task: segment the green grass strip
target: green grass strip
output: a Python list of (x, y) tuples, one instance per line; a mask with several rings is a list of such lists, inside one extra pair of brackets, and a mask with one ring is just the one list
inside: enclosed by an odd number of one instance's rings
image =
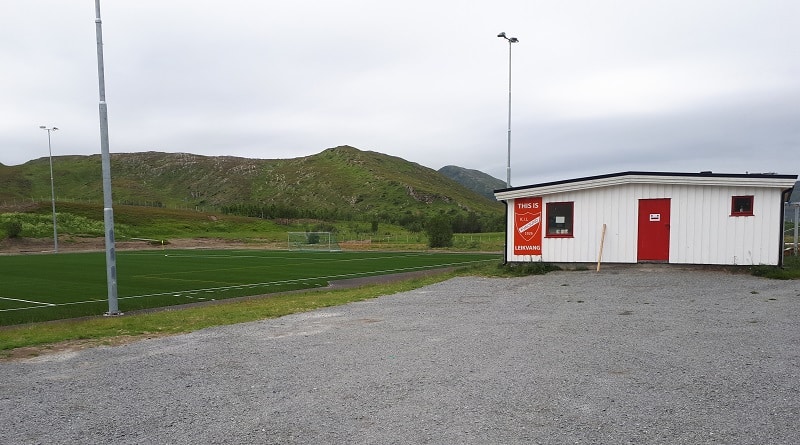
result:
[(786, 256), (784, 259), (784, 264), (782, 268), (774, 266), (754, 266), (752, 269), (752, 275), (773, 279), (789, 280), (794, 279), (800, 279), (800, 256)]

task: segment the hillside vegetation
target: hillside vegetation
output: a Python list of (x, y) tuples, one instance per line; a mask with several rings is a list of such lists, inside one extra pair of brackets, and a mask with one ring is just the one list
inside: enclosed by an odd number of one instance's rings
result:
[(452, 165), (449, 165), (437, 170), (442, 174), (466, 187), (471, 190), (487, 198), (494, 200), (494, 190), (505, 188), (507, 183), (480, 171), (472, 169), (468, 169)]
[[(111, 155), (112, 186), (115, 204), (204, 210), (266, 219), (289, 218), (310, 218), (329, 221), (364, 221), (397, 224), (412, 230), (420, 230), (431, 216), (445, 214), (454, 222), (454, 230), (463, 232), (500, 231), (503, 223), (502, 205), (469, 189), (434, 170), (396, 157), (342, 145), (308, 157), (274, 160), (150, 152)], [(87, 156), (60, 156), (54, 158), (54, 181), (58, 202), (102, 203), (102, 185), (100, 155)], [(22, 203), (50, 202), (49, 164), (46, 157), (17, 166), (0, 166), (0, 207), (11, 208)]]
[[(341, 248), (351, 250), (418, 250), (427, 249), (430, 243), (426, 232), (415, 232), (393, 224), (356, 221), (324, 221), (308, 219), (278, 219), (272, 220), (191, 210), (123, 205), (115, 205), (114, 213), (116, 241), (126, 243), (119, 248), (135, 248), (151, 246), (194, 247), (235, 246), (265, 248), (286, 248), (288, 232), (331, 231)], [(12, 213), (0, 208), (0, 252), (45, 251), (53, 248), (53, 229), (50, 202), (41, 202), (17, 207)], [(102, 204), (58, 203), (59, 249), (74, 250), (100, 249), (103, 245), (104, 225)], [(496, 252), (502, 249), (505, 235), (501, 232), (476, 234), (459, 234), (454, 236), (452, 247), (457, 250), (490, 251)], [(18, 224), (19, 231), (13, 234), (7, 231), (12, 223)]]

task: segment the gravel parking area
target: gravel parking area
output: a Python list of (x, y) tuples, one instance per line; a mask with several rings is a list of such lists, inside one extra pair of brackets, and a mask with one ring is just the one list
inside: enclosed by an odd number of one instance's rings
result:
[(634, 266), (506, 279), (467, 277), (372, 300), (264, 321), (209, 329), (190, 334), (45, 356), (0, 364), (0, 443), (21, 444), (539, 444), (797, 444), (800, 422), (800, 281), (773, 281), (746, 275), (662, 266)]

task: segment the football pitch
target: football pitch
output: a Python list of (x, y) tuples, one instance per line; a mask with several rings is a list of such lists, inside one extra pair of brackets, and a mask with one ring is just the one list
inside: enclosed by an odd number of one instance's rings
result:
[[(460, 267), (501, 260), (499, 254), (395, 252), (303, 252), (252, 250), (154, 250), (117, 252), (118, 310), (125, 312), (190, 303), (266, 294), (293, 290), (326, 287), (330, 281), (448, 267)], [(108, 295), (104, 252), (0, 256), (0, 326), (104, 314), (108, 309)]]

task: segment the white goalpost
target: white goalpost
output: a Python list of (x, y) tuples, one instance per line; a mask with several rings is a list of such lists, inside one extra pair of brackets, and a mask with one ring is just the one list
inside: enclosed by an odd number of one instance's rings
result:
[(336, 240), (334, 235), (330, 232), (288, 232), (288, 237), (287, 246), (289, 251), (326, 251), (330, 252), (341, 251), (341, 248)]

